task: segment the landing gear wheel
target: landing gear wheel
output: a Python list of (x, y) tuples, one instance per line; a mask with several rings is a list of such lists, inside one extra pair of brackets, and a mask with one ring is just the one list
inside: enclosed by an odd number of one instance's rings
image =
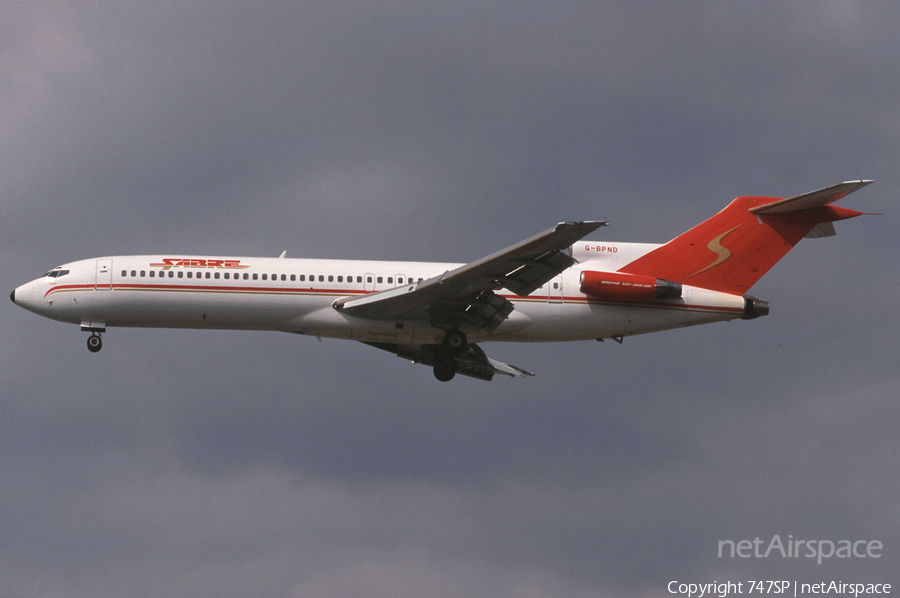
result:
[(99, 334), (93, 334), (87, 339), (87, 344), (88, 350), (94, 353), (99, 352), (102, 348), (102, 340)]
[(444, 382), (452, 380), (456, 373), (457, 367), (455, 360), (449, 356), (439, 357), (434, 367), (434, 375), (439, 381)]
[(468, 345), (466, 336), (462, 331), (456, 330), (452, 330), (447, 332), (443, 341), (442, 346), (446, 353), (452, 356), (458, 356), (462, 354), (466, 351)]

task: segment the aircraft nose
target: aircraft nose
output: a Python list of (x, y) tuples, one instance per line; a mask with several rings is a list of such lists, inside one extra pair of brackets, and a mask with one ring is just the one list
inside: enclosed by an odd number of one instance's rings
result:
[(20, 286), (14, 289), (10, 295), (10, 299), (17, 305), (33, 312), (32, 300), (33, 294), (32, 284), (28, 282), (28, 284)]

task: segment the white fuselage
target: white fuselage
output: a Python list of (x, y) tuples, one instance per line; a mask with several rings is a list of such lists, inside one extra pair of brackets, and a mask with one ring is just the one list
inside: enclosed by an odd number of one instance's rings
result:
[[(80, 325), (87, 330), (102, 330), (108, 327), (142, 327), (270, 330), (363, 341), (421, 344), (439, 343), (446, 332), (425, 321), (389, 321), (358, 318), (332, 308), (337, 299), (361, 295), (406, 285), (415, 285), (461, 265), (449, 263), (263, 258), (234, 258), (170, 255), (104, 257), (73, 262), (55, 269), (66, 274), (39, 278), (15, 289), (12, 299), (18, 304), (45, 317)], [(658, 245), (580, 241), (570, 251), (578, 263), (525, 298), (503, 290), (497, 292), (516, 306), (510, 316), (493, 332), (466, 330), (470, 341), (538, 342), (582, 340), (625, 336), (742, 317), (746, 303), (741, 296), (707, 290), (685, 285), (680, 299), (628, 303), (601, 301), (580, 292), (579, 278), (582, 270), (614, 271)]]

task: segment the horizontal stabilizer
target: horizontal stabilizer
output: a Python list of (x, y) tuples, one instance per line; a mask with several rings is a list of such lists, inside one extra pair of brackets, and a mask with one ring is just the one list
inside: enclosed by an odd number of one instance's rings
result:
[(749, 212), (757, 214), (771, 214), (796, 212), (830, 204), (874, 182), (873, 180), (858, 180), (845, 182), (827, 187), (819, 190), (749, 208)]

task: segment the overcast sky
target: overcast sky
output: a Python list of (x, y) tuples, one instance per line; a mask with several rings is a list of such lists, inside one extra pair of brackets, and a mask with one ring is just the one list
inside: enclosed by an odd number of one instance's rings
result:
[[(100, 355), (89, 354), (81, 331), (0, 302), (5, 341), (0, 347), (0, 595), (7, 597), (422, 597), (665, 596), (666, 583), (761, 579), (900, 583), (898, 301), (896, 192), (900, 167), (900, 6), (890, 2), (345, 2), (0, 2), (0, 275), (5, 293), (61, 263), (101, 255), (159, 253), (470, 261), (566, 220), (609, 219), (597, 240), (665, 242), (743, 195), (790, 196), (854, 178), (877, 179), (841, 205), (884, 215), (838, 223), (838, 237), (804, 241), (752, 289), (771, 304), (770, 317), (634, 337), (615, 343), (483, 345), (490, 356), (539, 373), (535, 379), (435, 382), (430, 370), (355, 343), (271, 333), (110, 329)], [(798, 539), (880, 540), (881, 559), (719, 559), (718, 542), (776, 535)]]

